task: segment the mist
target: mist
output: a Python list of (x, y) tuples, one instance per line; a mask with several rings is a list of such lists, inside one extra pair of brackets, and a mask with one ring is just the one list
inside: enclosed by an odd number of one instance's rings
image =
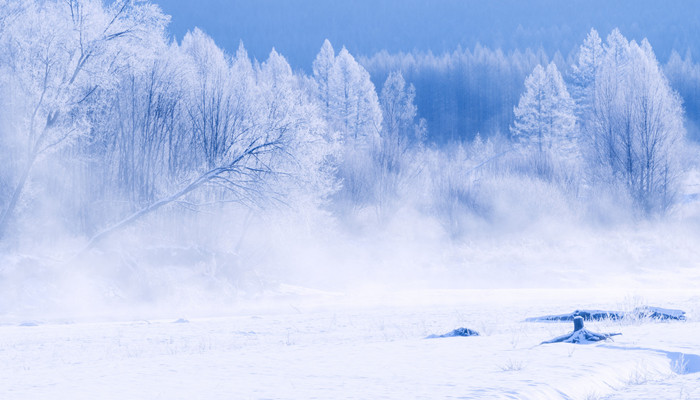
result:
[[(697, 241), (700, 237), (698, 145), (693, 139), (695, 89), (698, 83), (697, 63), (668, 49), (671, 61), (662, 64), (646, 39), (628, 40), (619, 29), (602, 32), (587, 27), (574, 35), (585, 39), (572, 49), (489, 46), (445, 49), (445, 54), (374, 49), (355, 55), (339, 42), (304, 43), (317, 49), (312, 62), (292, 68), (285, 55), (273, 49), (263, 57), (250, 55), (244, 42), (227, 51), (204, 31), (191, 25), (183, 35), (170, 36), (171, 18), (153, 3), (75, 2), (0, 2), (0, 91), (1, 212), (0, 313), (8, 320), (120, 319), (229, 314), (243, 307), (262, 306), (302, 294), (334, 297), (428, 289), (577, 288), (636, 288), (692, 286), (697, 279)], [(617, 65), (612, 48), (625, 58)], [(532, 108), (537, 99), (548, 106)]]

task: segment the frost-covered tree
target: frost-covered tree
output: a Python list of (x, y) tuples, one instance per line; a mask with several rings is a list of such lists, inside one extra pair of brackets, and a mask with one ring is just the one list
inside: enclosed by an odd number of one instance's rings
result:
[(382, 114), (377, 93), (368, 73), (343, 46), (337, 57), (330, 42), (325, 40), (319, 53), (313, 63), (313, 75), (316, 85), (318, 100), (324, 116), (328, 123), (330, 129), (337, 132), (342, 140), (353, 147), (367, 147), (375, 143), (378, 138), (382, 123)]
[[(523, 82), (537, 64), (546, 65), (555, 58), (548, 57), (542, 50), (518, 49), (509, 52), (477, 45), (471, 49), (461, 49), (441, 54), (417, 51), (394, 54), (382, 51), (369, 58), (360, 59), (361, 63), (371, 75), (374, 83), (379, 89), (391, 72), (400, 71), (405, 79), (416, 87), (415, 103), (430, 129), (428, 141), (441, 144), (464, 140), (471, 140), (478, 131), (486, 138), (507, 130), (513, 120), (513, 107), (517, 102), (523, 90)], [(557, 64), (561, 71), (563, 64)]]
[(334, 146), (324, 134), (325, 126), (313, 101), (284, 58), (273, 50), (267, 60), (253, 67), (242, 46), (232, 63), (207, 36), (200, 32), (187, 35), (181, 47), (186, 59), (190, 56), (190, 65), (184, 60), (183, 67), (191, 81), (186, 83), (184, 112), (178, 117), (182, 119), (180, 135), (195, 146), (180, 149), (188, 155), (189, 171), (179, 176), (179, 181), (155, 199), (138, 208), (128, 216), (109, 226), (90, 240), (91, 246), (113, 232), (172, 203), (185, 200), (194, 207), (204, 203), (220, 204), (234, 202), (260, 207), (274, 198), (286, 202), (291, 198), (304, 200), (308, 204), (316, 205), (335, 188), (334, 181), (327, 164), (327, 158)]
[(626, 187), (632, 197), (645, 212), (665, 211), (672, 202), (677, 189), (676, 180), (679, 173), (678, 154), (685, 132), (683, 125), (683, 113), (680, 97), (671, 88), (659, 65), (649, 42), (645, 39), (639, 44), (627, 41), (617, 29), (609, 35), (605, 48), (605, 56), (597, 77), (591, 124), (592, 134), (592, 162), (604, 170), (595, 169), (600, 174), (607, 174)]
[(423, 133), (417, 128), (416, 124), (417, 108), (415, 104), (415, 89), (412, 84), (407, 85), (400, 70), (390, 73), (381, 91), (380, 100), (383, 115), (382, 126), (382, 136), (396, 142), (397, 147), (406, 147), (402, 142), (411, 142), (420, 141)]
[(383, 86), (381, 93), (380, 100), (383, 115), (381, 135), (381, 142), (377, 149), (381, 166), (387, 173), (400, 170), (402, 163), (405, 159), (411, 145), (421, 141), (422, 133), (422, 125), (416, 123), (417, 108), (414, 103), (415, 95), (415, 88), (411, 85), (407, 85), (401, 73), (397, 71), (390, 74)]
[(416, 170), (416, 159), (418, 151), (423, 142), (426, 129), (424, 120), (417, 120), (417, 108), (414, 102), (415, 98), (415, 89), (412, 84), (407, 84), (399, 70), (391, 73), (384, 84), (381, 92), (380, 99), (383, 115), (381, 135), (381, 141), (374, 149), (373, 155), (374, 167), (376, 174), (376, 196), (380, 212), (387, 208), (389, 201), (398, 195), (412, 171)]
[(331, 83), (333, 80), (334, 67), (335, 61), (335, 52), (330, 42), (326, 38), (319, 53), (313, 62), (313, 75), (317, 84), (318, 94), (324, 117), (329, 118), (331, 111)]
[(572, 83), (571, 95), (576, 105), (576, 115), (580, 123), (585, 123), (591, 110), (595, 87), (595, 81), (597, 73), (603, 60), (604, 53), (601, 39), (598, 33), (595, 29), (591, 29), (583, 43), (580, 47), (576, 62), (572, 67), (571, 73)]
[(153, 60), (142, 60), (144, 65), (129, 68), (122, 72), (118, 83), (113, 90), (101, 94), (105, 99), (106, 106), (103, 113), (92, 113), (91, 125), (101, 127), (94, 130), (90, 143), (81, 149), (91, 161), (90, 175), (96, 175), (91, 179), (103, 179), (107, 182), (105, 196), (120, 200), (124, 203), (137, 207), (152, 201), (168, 189), (166, 184), (191, 165), (182, 156), (182, 149), (191, 147), (191, 142), (184, 142), (180, 129), (183, 101), (186, 96), (182, 73), (179, 68), (183, 61), (176, 50), (163, 44), (152, 49)]
[(181, 47), (182, 51), (188, 56), (192, 73), (187, 75), (190, 80), (191, 93), (188, 99), (188, 112), (190, 119), (193, 137), (203, 160), (208, 168), (212, 168), (227, 156), (229, 149), (233, 144), (236, 116), (239, 121), (241, 116), (236, 115), (237, 100), (245, 101), (245, 96), (238, 99), (234, 96), (228, 59), (211, 38), (198, 29), (184, 35)]
[(572, 142), (575, 123), (574, 104), (567, 90), (560, 73), (554, 63), (550, 63), (545, 70), (540, 64), (534, 69), (531, 75), (526, 78), (525, 85), (525, 91), (522, 95), (518, 104), (514, 109), (515, 120), (511, 130), (512, 135), (521, 143), (529, 147), (534, 148), (541, 154), (546, 152), (564, 157), (568, 157), (572, 151)]
[(338, 55), (335, 69), (336, 86), (334, 91), (335, 97), (334, 101), (338, 108), (347, 137), (359, 144), (370, 144), (377, 139), (378, 133), (381, 126), (382, 115), (376, 91), (366, 70), (360, 65), (344, 47)]
[(688, 50), (682, 58), (676, 51), (672, 51), (668, 61), (664, 68), (664, 72), (674, 90), (678, 91), (683, 100), (684, 109), (686, 114), (686, 128), (688, 132), (688, 136), (696, 141), (700, 141), (700, 64), (694, 61), (693, 57)]
[(142, 53), (149, 42), (162, 38), (167, 19), (155, 5), (127, 0), (113, 2), (106, 6), (99, 0), (78, 0), (66, 1), (25, 1), (12, 17), (4, 20), (0, 40), (0, 73), (3, 77), (2, 92), (13, 97), (13, 120), (10, 135), (21, 153), (10, 168), (14, 171), (11, 178), (12, 194), (0, 204), (0, 238), (4, 235), (17, 207), (36, 162), (43, 156), (59, 150), (90, 130), (87, 113), (99, 90), (113, 86), (119, 71), (128, 66), (129, 59)]
[[(340, 129), (329, 129), (315, 92), (309, 90), (309, 78), (294, 74), (284, 57), (273, 50), (266, 61), (252, 63), (242, 44), (233, 58), (223, 52), (207, 35), (196, 29), (186, 35), (180, 44), (170, 43), (165, 31), (168, 18), (154, 5), (144, 1), (127, 0), (104, 3), (99, 0), (70, 1), (42, 0), (30, 1), (0, 0), (0, 154), (5, 163), (0, 174), (0, 237), (18, 212), (28, 218), (46, 209), (81, 234), (91, 238), (91, 245), (118, 229), (170, 205), (180, 204), (194, 210), (236, 202), (260, 207), (275, 199), (288, 204), (316, 207), (337, 188), (332, 159), (338, 160), (335, 140), (342, 132), (351, 147), (371, 144), (368, 123), (380, 125), (381, 113), (371, 113), (372, 98), (378, 111), (376, 96), (364, 70), (347, 54), (338, 66), (330, 48), (329, 81), (336, 92), (328, 110)], [(17, 220), (19, 229), (32, 225), (32, 220)]]
[(257, 73), (258, 114), (256, 118), (260, 126), (256, 128), (261, 136), (275, 136), (283, 138), (284, 151), (276, 153), (274, 157), (265, 161), (265, 165), (274, 166), (276, 173), (271, 175), (274, 194), (285, 196), (285, 202), (300, 201), (305, 202), (305, 206), (318, 205), (329, 195), (337, 189), (330, 158), (334, 157), (337, 150), (334, 136), (326, 134), (327, 126), (314, 101), (304, 89), (302, 79), (293, 73), (286, 59), (273, 49), (266, 61), (261, 64)]
[(368, 73), (344, 47), (336, 57), (330, 42), (326, 40), (313, 64), (314, 78), (318, 103), (324, 117), (327, 130), (331, 136), (336, 136), (341, 144), (341, 148), (336, 159), (337, 166), (336, 173), (343, 186), (336, 197), (348, 202), (353, 206), (370, 201), (374, 198), (373, 189), (375, 183), (372, 158), (372, 154), (380, 144), (380, 135), (382, 127), (382, 111), (376, 91)]

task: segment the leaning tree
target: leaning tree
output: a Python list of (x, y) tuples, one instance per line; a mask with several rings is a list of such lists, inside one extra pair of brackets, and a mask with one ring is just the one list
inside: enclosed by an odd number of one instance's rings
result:
[(10, 121), (4, 121), (2, 128), (2, 150), (12, 154), (9, 174), (5, 175), (5, 186), (11, 187), (9, 195), (0, 198), (0, 239), (4, 236), (21, 200), (35, 164), (42, 157), (62, 148), (90, 130), (86, 113), (96, 98), (95, 94), (102, 88), (113, 85), (118, 71), (124, 68), (130, 58), (143, 53), (150, 43), (162, 37), (168, 19), (155, 5), (129, 0), (116, 1), (105, 7), (100, 0), (40, 1), (28, 1), (10, 0), (7, 7), (20, 4), (9, 18), (4, 18), (0, 40), (0, 89), (6, 100), (2, 105), (4, 114), (9, 116)]

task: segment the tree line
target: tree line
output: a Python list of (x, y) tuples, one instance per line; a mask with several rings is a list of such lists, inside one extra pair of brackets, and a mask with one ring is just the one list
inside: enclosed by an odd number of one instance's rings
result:
[[(194, 29), (179, 42), (171, 41), (167, 32), (168, 16), (149, 2), (125, 0), (104, 4), (100, 0), (40, 1), (0, 0), (0, 151), (4, 167), (0, 172), (0, 240), (11, 244), (25, 232), (36, 234), (53, 222), (92, 245), (150, 215), (163, 212), (176, 218), (182, 211), (216, 210), (233, 203), (255, 209), (273, 206), (322, 209), (344, 221), (370, 211), (380, 222), (406, 204), (439, 218), (452, 234), (465, 230), (464, 213), (496, 221), (500, 188), (542, 182), (544, 192), (555, 191), (571, 196), (574, 205), (592, 188), (614, 188), (644, 213), (665, 212), (674, 202), (681, 167), (677, 149), (685, 139), (680, 98), (672, 89), (648, 42), (629, 42), (616, 30), (603, 43), (593, 30), (581, 47), (568, 85), (557, 67), (566, 63), (559, 55), (552, 63), (542, 52), (504, 53), (479, 47), (443, 57), (379, 54), (362, 65), (344, 47), (338, 51), (326, 40), (313, 63), (313, 75), (293, 71), (286, 59), (273, 49), (265, 61), (250, 59), (242, 43), (234, 55), (225, 54), (202, 30)], [(673, 59), (668, 68), (676, 79), (695, 79), (684, 62)], [(375, 86), (368, 71), (379, 70), (383, 84)]]

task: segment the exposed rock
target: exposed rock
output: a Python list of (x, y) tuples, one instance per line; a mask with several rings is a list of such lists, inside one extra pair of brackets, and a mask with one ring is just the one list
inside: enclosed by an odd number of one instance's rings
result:
[(430, 339), (435, 338), (443, 338), (452, 337), (465, 336), (463, 337), (470, 336), (479, 336), (479, 332), (463, 327), (461, 327), (445, 334), (439, 335), (430, 335), (426, 337)]

